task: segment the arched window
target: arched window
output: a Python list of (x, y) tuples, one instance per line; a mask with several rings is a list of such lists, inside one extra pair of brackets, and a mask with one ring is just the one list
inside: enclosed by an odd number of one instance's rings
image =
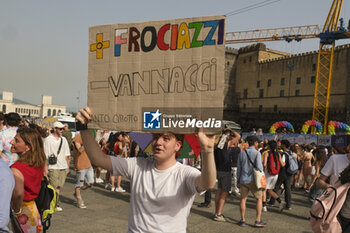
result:
[(5, 113), (6, 113), (6, 105), (3, 105), (2, 108), (2, 112)]
[(62, 113), (61, 112), (60, 108), (58, 111), (58, 114)]
[(51, 116), (51, 109), (48, 109), (47, 114), (47, 116)]
[(54, 109), (53, 112), (53, 116), (56, 116), (56, 109)]

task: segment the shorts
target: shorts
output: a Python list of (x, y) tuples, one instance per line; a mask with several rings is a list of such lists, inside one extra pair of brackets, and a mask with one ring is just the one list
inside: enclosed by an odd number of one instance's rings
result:
[(218, 187), (219, 188), (223, 190), (221, 191), (228, 192), (231, 190), (232, 178), (231, 172), (229, 172), (217, 171)]
[(265, 170), (266, 183), (267, 183), (266, 189), (274, 189), (277, 182), (278, 176), (278, 174), (274, 175), (269, 174), (267, 170)]
[(79, 170), (76, 171), (76, 182), (75, 187), (80, 187), (84, 186), (84, 180), (86, 184), (93, 184), (94, 182), (94, 174), (93, 169), (91, 166), (90, 168)]
[(50, 183), (55, 189), (63, 187), (64, 184), (66, 179), (67, 174), (66, 169), (50, 169), (48, 170), (49, 174), (49, 179)]
[(251, 191), (251, 192), (256, 199), (258, 199), (262, 198), (262, 191), (261, 189), (257, 189), (256, 185), (254, 181), (250, 182), (252, 183), (246, 184), (240, 184), (240, 188), (241, 198), (244, 198), (248, 196), (248, 192)]

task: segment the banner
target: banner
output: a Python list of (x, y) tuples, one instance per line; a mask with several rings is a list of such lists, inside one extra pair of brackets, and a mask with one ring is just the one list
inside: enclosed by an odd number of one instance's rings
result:
[(277, 134), (269, 133), (265, 133), (262, 135), (257, 135), (253, 133), (243, 132), (242, 134), (242, 138), (246, 138), (248, 136), (254, 135), (258, 137), (261, 141), (268, 140), (268, 141), (272, 140), (279, 141), (283, 140), (287, 140), (292, 144), (299, 144), (299, 145), (315, 143), (315, 144), (320, 145), (328, 146), (336, 144), (337, 145), (342, 146), (346, 145), (346, 135), (332, 135), (334, 136), (328, 135), (324, 135), (302, 134), (282, 134), (284, 133)]
[(332, 135), (331, 138), (331, 143), (333, 147), (342, 147), (347, 145), (347, 135)]
[(36, 119), (34, 122), (34, 123), (43, 128), (48, 128), (46, 127), (53, 128), (53, 123), (57, 121), (59, 119), (57, 118), (45, 118), (43, 119)]
[(317, 145), (330, 146), (331, 146), (331, 140), (332, 136), (330, 135), (318, 135), (318, 140)]
[[(199, 127), (209, 128), (214, 132), (220, 131), (222, 125), (223, 93), (225, 70), (225, 16), (204, 17), (157, 21), (94, 26), (89, 28), (89, 43), (90, 47), (89, 56), (88, 81), (88, 106), (93, 110), (93, 121), (89, 124), (89, 128), (107, 129), (127, 131), (170, 131), (178, 133), (191, 132), (183, 130), (190, 128), (193, 134)], [(207, 113), (204, 117), (203, 112)]]

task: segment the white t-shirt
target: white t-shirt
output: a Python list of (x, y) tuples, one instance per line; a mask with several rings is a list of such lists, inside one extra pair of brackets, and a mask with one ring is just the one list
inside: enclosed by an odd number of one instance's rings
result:
[(187, 225), (187, 218), (196, 193), (195, 182), (196, 177), (200, 175), (200, 171), (192, 167), (177, 163), (173, 166), (165, 170), (161, 170), (155, 169), (153, 158), (123, 158), (111, 157), (114, 175), (121, 175), (131, 179), (131, 194), (128, 233), (140, 232), (147, 233), (156, 233), (160, 232), (173, 233), (185, 233)]
[(330, 176), (330, 184), (333, 185), (338, 181), (340, 173), (348, 166), (350, 162), (346, 154), (333, 154), (328, 160), (323, 168), (322, 167), (321, 174), (322, 174), (328, 177)]
[[(65, 157), (70, 156), (70, 149), (68, 145), (68, 143), (65, 137), (61, 137), (57, 139), (52, 135), (49, 135), (44, 141), (44, 149), (47, 159), (51, 154), (55, 154), (57, 157), (57, 162), (55, 165), (49, 165), (48, 163), (48, 169), (67, 169), (68, 167), (67, 161)], [(58, 148), (59, 150), (60, 141), (62, 138), (63, 142), (62, 140), (62, 146), (60, 152), (57, 156)]]

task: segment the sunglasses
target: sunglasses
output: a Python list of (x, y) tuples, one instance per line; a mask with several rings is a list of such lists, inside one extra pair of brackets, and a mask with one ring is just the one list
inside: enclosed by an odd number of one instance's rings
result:
[(58, 130), (65, 130), (62, 128), (55, 128)]

